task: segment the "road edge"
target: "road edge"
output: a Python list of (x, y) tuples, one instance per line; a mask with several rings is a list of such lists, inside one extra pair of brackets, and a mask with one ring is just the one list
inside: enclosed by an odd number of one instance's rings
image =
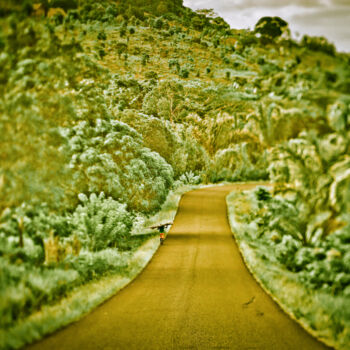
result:
[[(257, 258), (253, 249), (240, 240), (236, 233), (237, 228), (238, 230), (242, 226), (238, 222), (234, 220), (234, 216), (230, 211), (230, 207), (227, 199), (231, 193), (236, 192), (241, 190), (233, 190), (226, 196), (227, 216), (233, 238), (234, 238), (243, 261), (249, 272), (256, 281), (264, 291), (279, 307), (284, 313), (288, 315), (291, 319), (297, 323), (307, 332), (313, 337), (328, 347), (341, 350), (346, 350), (344, 349), (338, 348), (336, 343), (328, 339), (321, 338), (317, 332), (312, 329), (309, 325), (296, 317), (291, 309), (286, 305), (266, 286), (262, 280), (256, 273), (254, 269), (251, 265), (249, 260), (246, 256), (246, 251), (248, 250)], [(258, 260), (262, 262), (262, 266), (265, 266), (262, 259)]]
[[(119, 274), (103, 277), (97, 280), (83, 285), (70, 292), (67, 296), (53, 305), (44, 305), (41, 310), (30, 315), (10, 329), (5, 332), (0, 329), (0, 348), (4, 350), (20, 349), (21, 348), (39, 341), (45, 337), (73, 323), (78, 321), (126, 287), (140, 275), (150, 262), (160, 246), (158, 236), (149, 239), (140, 246), (134, 253), (129, 262), (129, 266), (132, 266), (129, 276), (123, 276)], [(184, 185), (170, 192), (161, 210), (152, 217), (148, 222), (154, 222), (165, 218), (169, 221), (173, 221), (177, 212), (181, 198), (186, 192), (204, 187), (207, 185)]]

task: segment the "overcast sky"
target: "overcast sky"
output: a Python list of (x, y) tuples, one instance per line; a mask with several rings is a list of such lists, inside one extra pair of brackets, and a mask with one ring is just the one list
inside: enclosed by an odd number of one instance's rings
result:
[(325, 36), (329, 41), (334, 43), (339, 51), (343, 51), (350, 52), (350, 0), (184, 0), (184, 5), (193, 9), (211, 8), (228, 22), (232, 28), (253, 28), (258, 19), (264, 16), (279, 16), (288, 22), (291, 30), (295, 37), (297, 32), (301, 35), (306, 34), (317, 36)]

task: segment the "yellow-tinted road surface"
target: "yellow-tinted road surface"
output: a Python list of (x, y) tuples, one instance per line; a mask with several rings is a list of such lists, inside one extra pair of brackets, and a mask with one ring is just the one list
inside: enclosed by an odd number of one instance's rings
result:
[(113, 349), (206, 349), (269, 350), (310, 350), (327, 349), (314, 339), (279, 309), (279, 308), (254, 280), (243, 263), (235, 242), (232, 237), (226, 214), (225, 196), (233, 189), (246, 189), (254, 186), (246, 184), (214, 187), (190, 192), (183, 196), (174, 224), (164, 244), (158, 251), (146, 269), (129, 286), (81, 320), (35, 344), (30, 349), (64, 350)]

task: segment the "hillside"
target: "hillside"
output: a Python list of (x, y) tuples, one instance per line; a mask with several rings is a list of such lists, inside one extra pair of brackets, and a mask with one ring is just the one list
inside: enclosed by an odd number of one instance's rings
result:
[[(74, 288), (104, 275), (119, 272), (122, 266), (114, 266), (106, 257), (111, 248), (121, 253), (132, 250), (141, 243), (131, 235), (133, 224), (158, 211), (170, 191), (182, 184), (213, 183), (228, 181), (270, 180), (275, 183), (274, 195), (281, 199), (263, 212), (264, 221), (270, 215), (282, 216), (270, 230), (278, 233), (277, 243), (287, 241), (282, 237), (291, 235), (300, 247), (317, 247), (327, 240), (323, 261), (331, 248), (339, 252), (341, 263), (329, 267), (333, 280), (308, 279), (306, 271), (303, 276), (313, 288), (327, 288), (333, 293), (350, 293), (349, 227), (350, 179), (350, 80), (350, 55), (338, 53), (326, 39), (305, 36), (299, 43), (290, 38), (287, 22), (277, 18), (262, 18), (253, 31), (232, 29), (211, 11), (194, 11), (183, 7), (181, 1), (73, 1), (57, 0), (37, 2), (12, 0), (0, 5), (0, 219), (0, 264), (2, 272), (0, 279), (0, 326), (6, 330), (45, 304), (57, 301)], [(288, 261), (287, 268), (297, 271), (306, 270), (311, 258), (296, 266)], [(291, 248), (286, 254), (296, 254), (299, 248)]]

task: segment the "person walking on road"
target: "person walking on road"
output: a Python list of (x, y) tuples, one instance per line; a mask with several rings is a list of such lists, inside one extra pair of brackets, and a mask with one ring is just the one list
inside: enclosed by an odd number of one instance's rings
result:
[(163, 225), (161, 226), (159, 226), (158, 231), (159, 229), (160, 237), (160, 244), (162, 245), (164, 241), (165, 237), (165, 226)]
[(156, 225), (149, 227), (152, 229), (157, 229), (159, 231), (160, 235), (160, 244), (162, 245), (165, 239), (165, 230), (174, 223), (170, 222), (167, 222), (169, 223), (165, 223)]

